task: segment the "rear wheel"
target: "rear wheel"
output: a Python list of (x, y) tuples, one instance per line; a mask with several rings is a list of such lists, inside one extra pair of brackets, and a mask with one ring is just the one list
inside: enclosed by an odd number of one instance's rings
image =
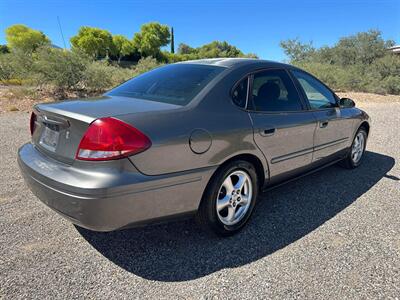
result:
[(350, 150), (348, 154), (345, 159), (341, 162), (341, 165), (346, 168), (351, 169), (358, 167), (361, 163), (363, 158), (366, 146), (367, 138), (367, 133), (365, 129), (364, 128), (360, 128), (357, 132), (357, 133), (354, 139)]
[(238, 160), (230, 163), (220, 168), (212, 178), (207, 187), (202, 199), (197, 216), (198, 221), (202, 227), (215, 233), (224, 236), (231, 235), (239, 231), (247, 222), (254, 208), (258, 192), (258, 184), (256, 171), (253, 165), (246, 161)]

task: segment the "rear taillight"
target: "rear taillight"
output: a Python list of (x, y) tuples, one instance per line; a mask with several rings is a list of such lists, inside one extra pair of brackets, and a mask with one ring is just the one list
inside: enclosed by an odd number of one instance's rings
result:
[(30, 130), (32, 136), (33, 134), (35, 129), (36, 121), (37, 118), (35, 113), (33, 112), (31, 113), (30, 122)]
[(151, 142), (149, 138), (137, 129), (119, 120), (112, 118), (102, 118), (96, 120), (89, 126), (79, 145), (75, 159), (96, 161), (116, 159), (129, 156), (143, 151), (147, 149), (151, 146)]

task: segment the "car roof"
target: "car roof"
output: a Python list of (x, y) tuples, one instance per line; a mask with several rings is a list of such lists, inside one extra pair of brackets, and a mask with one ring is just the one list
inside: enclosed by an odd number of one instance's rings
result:
[(235, 68), (247, 65), (251, 65), (263, 67), (280, 67), (289, 68), (287, 67), (293, 68), (293, 66), (287, 64), (266, 60), (251, 58), (214, 58), (210, 59), (191, 60), (178, 63), (183, 64), (193, 64), (212, 65), (229, 68)]

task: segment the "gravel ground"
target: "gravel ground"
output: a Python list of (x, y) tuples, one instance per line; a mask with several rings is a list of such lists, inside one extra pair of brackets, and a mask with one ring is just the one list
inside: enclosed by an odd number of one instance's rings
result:
[(239, 235), (225, 239), (207, 236), (191, 221), (187, 221), (110, 233), (95, 233), (77, 228), (40, 203), (25, 186), (16, 164), (16, 149), (29, 139), (27, 112), (5, 113), (0, 115), (0, 298), (102, 298), (193, 298), (197, 299), (260, 298), (300, 298), (367, 299), (400, 298), (400, 164), (400, 142), (399, 129), (400, 103), (371, 104), (362, 104), (372, 118), (373, 126), (364, 163), (360, 168), (350, 171), (334, 166), (264, 194), (260, 198), (251, 222)]

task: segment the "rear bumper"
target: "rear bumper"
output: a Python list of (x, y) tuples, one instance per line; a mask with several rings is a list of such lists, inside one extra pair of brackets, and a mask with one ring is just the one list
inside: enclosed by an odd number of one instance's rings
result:
[(215, 170), (215, 167), (199, 169), (191, 171), (155, 176), (147, 176), (142, 174), (126, 159), (96, 164), (84, 162), (78, 162), (71, 165), (67, 165), (54, 160), (44, 155), (30, 143), (22, 146), (18, 152), (18, 163), (25, 180), (32, 192), (44, 203), (75, 224), (95, 231), (110, 231), (126, 227), (145, 224), (155, 221), (195, 212), (198, 208), (203, 192), (211, 176)]

